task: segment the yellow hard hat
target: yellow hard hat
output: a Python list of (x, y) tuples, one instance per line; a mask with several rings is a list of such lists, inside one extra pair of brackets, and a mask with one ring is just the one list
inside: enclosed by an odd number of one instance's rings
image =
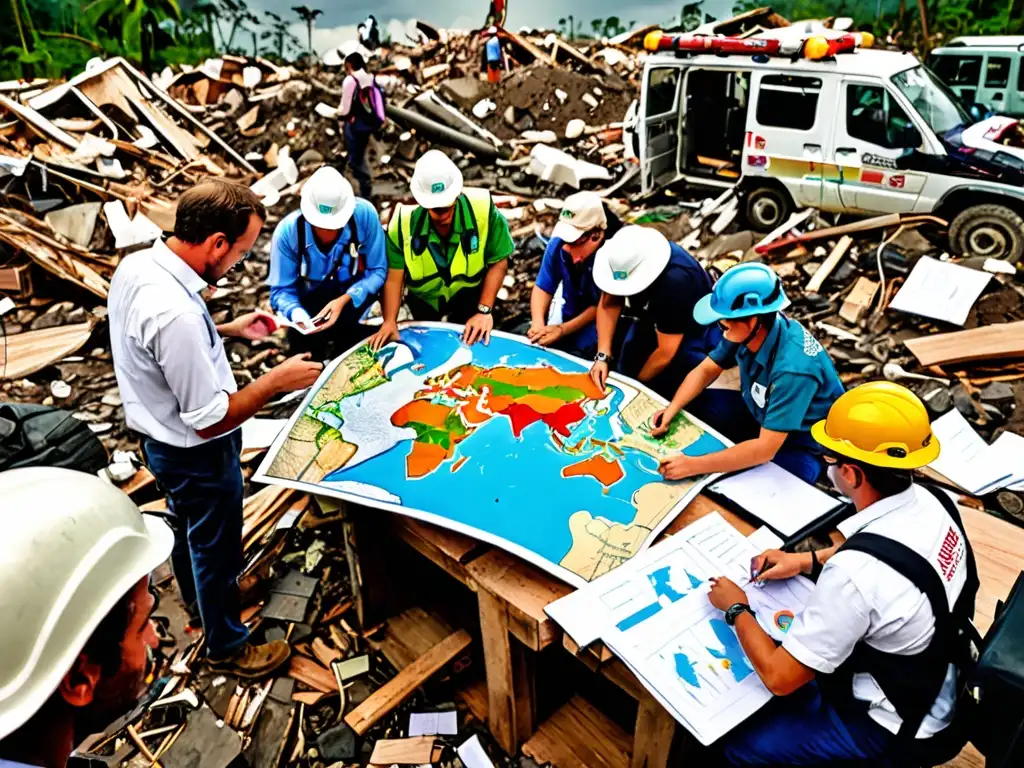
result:
[(847, 392), (837, 399), (830, 409), (826, 419), (813, 425), (810, 431), (815, 440), (829, 451), (875, 466), (909, 470), (927, 465), (938, 457), (940, 450), (939, 441), (932, 432), (928, 414), (922, 401), (908, 389), (894, 382), (881, 381), (863, 384)]

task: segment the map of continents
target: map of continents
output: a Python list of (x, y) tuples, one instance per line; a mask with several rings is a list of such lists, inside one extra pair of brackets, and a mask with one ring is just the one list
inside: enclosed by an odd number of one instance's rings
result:
[(328, 368), (270, 452), (256, 479), (287, 484), (411, 515), (488, 540), (526, 558), (577, 586), (612, 570), (645, 548), (704, 481), (664, 483), (657, 472), (659, 461), (681, 451), (693, 455), (721, 449), (723, 441), (681, 414), (665, 439), (649, 437), (650, 419), (664, 404), (626, 380), (613, 378), (607, 392), (598, 391), (584, 362), (530, 344), (517, 336), (493, 335), (490, 345), (463, 346), (457, 329), (441, 324), (419, 324), (402, 329), (401, 339), (375, 355), (366, 347), (356, 348)]

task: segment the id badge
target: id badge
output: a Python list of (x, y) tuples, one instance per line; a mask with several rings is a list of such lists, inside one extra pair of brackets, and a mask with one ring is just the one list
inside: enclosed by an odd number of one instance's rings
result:
[(759, 408), (765, 408), (767, 397), (767, 388), (762, 384), (754, 382), (751, 385), (750, 393), (753, 400)]

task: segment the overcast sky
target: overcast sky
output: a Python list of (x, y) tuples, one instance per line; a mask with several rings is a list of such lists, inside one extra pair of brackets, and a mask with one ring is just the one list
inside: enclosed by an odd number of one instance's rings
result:
[[(309, 0), (249, 0), (249, 6), (258, 13), (269, 9), (287, 19), (295, 17), (292, 7), (303, 3), (313, 8), (320, 8), (325, 12), (316, 21), (318, 31), (313, 46), (321, 53), (330, 43), (354, 36), (355, 26), (372, 12), (383, 27), (394, 21), (405, 22), (416, 17), (440, 27), (477, 28), (484, 23), (490, 0), (445, 0), (441, 2), (426, 3), (422, 0), (344, 0), (340, 2)], [(683, 3), (675, 0), (638, 0), (632, 3), (624, 3), (620, 0), (510, 0), (507, 26), (514, 31), (522, 26), (555, 28), (559, 19), (573, 13), (579, 26), (589, 32), (591, 19), (618, 16), (625, 25), (632, 19), (639, 23), (667, 23), (678, 15)], [(718, 17), (728, 15), (734, 0), (703, 0), (706, 11)]]

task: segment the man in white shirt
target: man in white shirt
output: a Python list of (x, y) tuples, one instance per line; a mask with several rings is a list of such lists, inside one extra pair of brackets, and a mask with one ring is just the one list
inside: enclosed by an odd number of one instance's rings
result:
[(243, 482), (239, 460), (241, 445), (240, 426), (278, 393), (307, 388), (314, 383), (323, 367), (302, 355), (293, 357), (238, 391), (220, 336), (258, 339), (273, 330), (273, 321), (257, 311), (216, 327), (199, 293), (225, 275), (254, 245), (266, 216), (259, 198), (246, 187), (220, 180), (203, 182), (184, 193), (178, 202), (173, 236), (149, 249), (124, 258), (112, 281), (108, 302), (113, 358), (128, 427), (142, 434), (142, 449), (149, 467), (167, 496), (168, 507), (176, 524), (172, 564), (186, 606), (198, 604), (206, 640), (206, 652), (214, 668), (242, 677), (261, 677), (283, 664), (290, 652), (283, 641), (260, 646), (248, 643), (248, 631), (241, 622), (237, 580), (242, 567), (242, 516)]
[(852, 500), (857, 512), (838, 527), (846, 543), (815, 552), (795, 554), (770, 549), (750, 565), (755, 582), (811, 574), (818, 582), (803, 612), (795, 618), (781, 647), (760, 627), (742, 590), (726, 578), (715, 579), (708, 599), (726, 615), (759, 678), (778, 698), (722, 740), (722, 753), (729, 765), (814, 765), (867, 760), (878, 766), (935, 765), (959, 752), (958, 728), (950, 728), (962, 683), (956, 669), (968, 653), (967, 640), (959, 631), (973, 615), (978, 582), (974, 558), (955, 505), (943, 492), (914, 484), (910, 471), (934, 461), (940, 450), (921, 400), (904, 387), (888, 382), (872, 382), (848, 391), (833, 404), (826, 419), (812, 426), (812, 435), (823, 446), (831, 480), (838, 491)]

